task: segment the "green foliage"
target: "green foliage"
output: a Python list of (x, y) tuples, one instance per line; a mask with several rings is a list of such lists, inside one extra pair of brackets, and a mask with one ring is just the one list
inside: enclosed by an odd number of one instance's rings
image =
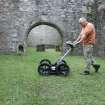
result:
[(76, 56), (69, 56), (65, 59), (70, 67), (71, 69), (71, 74), (67, 77), (66, 78), (61, 76), (51, 76), (45, 77), (38, 75), (37, 71), (37, 67), (40, 60), (44, 58), (48, 58), (49, 59), (53, 62), (55, 62), (58, 57), (60, 56), (60, 53), (56, 52), (53, 50), (48, 50), (44, 52), (36, 52), (35, 49), (28, 49), (27, 54), (23, 56), (13, 55), (0, 55), (0, 105), (105, 105), (105, 79), (104, 81), (105, 73), (105, 59), (97, 58), (95, 59), (101, 64), (101, 68), (99, 73), (94, 73), (94, 70), (92, 69), (91, 75), (87, 76), (83, 76), (79, 74), (81, 70), (83, 70), (84, 65), (84, 61), (82, 57)]

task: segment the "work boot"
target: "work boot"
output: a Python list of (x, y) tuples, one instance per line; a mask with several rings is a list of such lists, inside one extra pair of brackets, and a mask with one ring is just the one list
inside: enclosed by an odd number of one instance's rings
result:
[(84, 71), (79, 74), (83, 75), (89, 75), (91, 73), (88, 71)]
[(93, 64), (93, 68), (95, 69), (95, 72), (99, 72), (98, 71), (100, 67), (100, 65), (98, 64)]

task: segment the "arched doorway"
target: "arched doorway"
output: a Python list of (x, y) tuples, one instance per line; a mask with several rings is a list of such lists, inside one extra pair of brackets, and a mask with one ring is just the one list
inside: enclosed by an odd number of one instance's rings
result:
[[(56, 48), (56, 50), (58, 50), (62, 49), (63, 40), (63, 36), (62, 32), (59, 27), (54, 24), (45, 22), (40, 22), (36, 23), (30, 26), (30, 28), (28, 30), (26, 38), (27, 36), (27, 45), (30, 47), (37, 47), (41, 48), (39, 47), (51, 48)], [(45, 50), (43, 48), (41, 49)]]

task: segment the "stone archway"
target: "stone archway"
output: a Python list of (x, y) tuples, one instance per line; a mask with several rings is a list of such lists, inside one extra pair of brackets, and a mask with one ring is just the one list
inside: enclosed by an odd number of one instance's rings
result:
[(32, 30), (37, 27), (44, 25), (48, 26), (53, 28), (57, 31), (61, 38), (61, 43), (60, 47), (62, 51), (63, 41), (63, 33), (61, 29), (55, 24), (47, 22), (38, 22), (36, 23), (31, 24), (27, 31), (26, 36), (26, 44), (28, 42), (28, 38), (31, 31)]

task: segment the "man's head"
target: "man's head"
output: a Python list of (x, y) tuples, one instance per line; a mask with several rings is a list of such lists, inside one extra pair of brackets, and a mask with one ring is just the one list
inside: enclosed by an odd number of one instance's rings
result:
[(79, 19), (79, 22), (83, 28), (84, 27), (87, 25), (88, 21), (87, 22), (86, 18), (83, 17)]

